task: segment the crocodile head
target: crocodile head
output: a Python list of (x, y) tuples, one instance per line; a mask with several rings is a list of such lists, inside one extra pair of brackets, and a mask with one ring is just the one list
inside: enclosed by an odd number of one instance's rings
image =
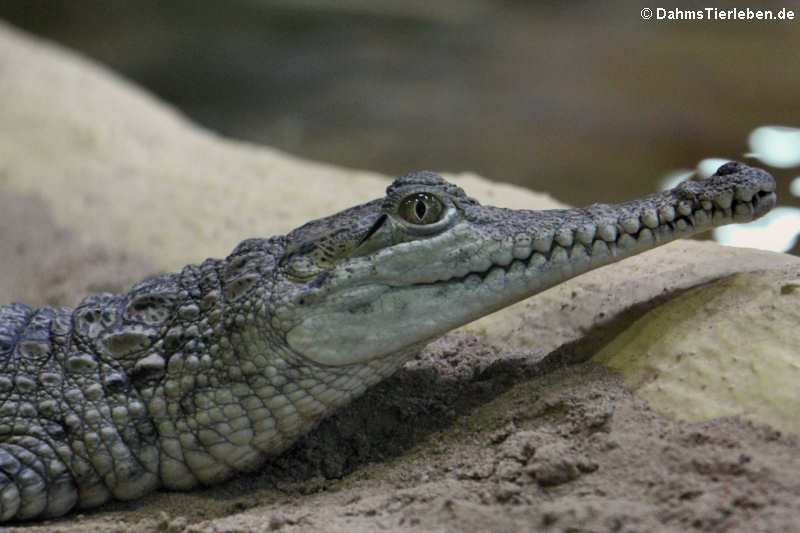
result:
[(767, 172), (730, 162), (705, 181), (686, 181), (674, 189), (617, 205), (596, 204), (585, 208), (541, 211), (507, 209), (480, 205), (460, 188), (427, 171), (399, 177), (388, 189), (385, 197), (309, 223), (286, 236), (286, 250), (276, 275), (272, 317), (274, 327), (285, 336), (286, 344), (297, 353), (320, 364), (337, 366), (359, 363), (404, 350), (545, 289), (581, 273), (671, 241), (729, 223), (750, 221), (766, 213), (775, 203), (775, 182)]

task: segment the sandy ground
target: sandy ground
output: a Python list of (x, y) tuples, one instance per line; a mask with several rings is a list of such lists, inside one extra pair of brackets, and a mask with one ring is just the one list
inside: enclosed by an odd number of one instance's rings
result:
[[(286, 453), (255, 473), (247, 474), (216, 487), (186, 493), (160, 492), (135, 502), (113, 503), (97, 510), (43, 523), (18, 526), (19, 530), (76, 532), (101, 531), (379, 531), (792, 531), (800, 528), (800, 449), (797, 439), (735, 417), (694, 424), (670, 420), (656, 413), (628, 389), (619, 375), (595, 363), (575, 361), (599, 350), (610, 333), (590, 330), (579, 340), (548, 353), (511, 351), (464, 332), (452, 333), (428, 347), (416, 360), (329, 420)], [(22, 286), (29, 302), (73, 303), (87, 292), (124, 290), (131, 281), (147, 275), (150, 267), (100, 249), (82, 249), (68, 231), (57, 227), (34, 198), (0, 196), (0, 225), (11, 250), (0, 264), (2, 285), (16, 294)], [(569, 320), (569, 308), (562, 313), (546, 314), (552, 322), (538, 327), (557, 329), (559, 320)]]

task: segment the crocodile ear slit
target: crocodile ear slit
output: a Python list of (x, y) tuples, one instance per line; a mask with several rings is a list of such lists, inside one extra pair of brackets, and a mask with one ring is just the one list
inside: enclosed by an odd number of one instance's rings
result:
[(376, 221), (365, 235), (361, 239), (358, 243), (356, 247), (357, 248), (365, 242), (373, 235), (377, 232), (386, 220), (387, 216), (386, 214), (382, 214)]

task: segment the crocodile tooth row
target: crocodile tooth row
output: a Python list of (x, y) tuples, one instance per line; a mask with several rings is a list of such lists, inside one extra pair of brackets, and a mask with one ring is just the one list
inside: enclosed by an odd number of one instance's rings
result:
[[(675, 210), (669, 206), (660, 208), (658, 215), (655, 209), (646, 209), (638, 219), (632, 216), (620, 220), (619, 224), (601, 224), (597, 226), (590, 224), (579, 226), (574, 232), (562, 229), (547, 238), (531, 239), (528, 235), (520, 233), (515, 237), (510, 259), (498, 253), (502, 260), (493, 261), (489, 271), (493, 280), (498, 281), (501, 272), (507, 272), (502, 267), (519, 268), (526, 263), (528, 267), (537, 268), (547, 263), (556, 264), (569, 261), (579, 255), (600, 256), (611, 254), (614, 247), (623, 250), (642, 243), (652, 243), (656, 238), (654, 231), (659, 225), (657, 221), (660, 216), (669, 219), (669, 223), (663, 226), (671, 226), (675, 231), (684, 232), (695, 226), (704, 225), (710, 222), (721, 223), (732, 218), (751, 217), (759, 200), (758, 196), (750, 195), (750, 201), (738, 201), (726, 209), (714, 209), (710, 201), (702, 201), (696, 211), (686, 210), (685, 206), (679, 206), (680, 217), (675, 218)], [(624, 230), (620, 235), (617, 230), (618, 227)]]
[(667, 205), (656, 208), (645, 208), (639, 216), (633, 215), (622, 218), (616, 223), (593, 224), (586, 223), (573, 230), (565, 228), (535, 239), (526, 234), (521, 233), (515, 236), (511, 252), (495, 252), (490, 262), (495, 266), (506, 267), (515, 261), (528, 261), (529, 266), (536, 266), (548, 261), (555, 262), (572, 257), (577, 253), (600, 254), (609, 253), (609, 244), (615, 244), (622, 249), (632, 246), (638, 242), (652, 242), (655, 238), (654, 230), (660, 226), (670, 226), (681, 233), (693, 227), (705, 225), (709, 223), (720, 224), (732, 218), (741, 219), (751, 217), (759, 200), (758, 191), (737, 189), (737, 191), (719, 195), (712, 200), (700, 200), (697, 209), (693, 210), (692, 202), (685, 200), (678, 202), (677, 208)]

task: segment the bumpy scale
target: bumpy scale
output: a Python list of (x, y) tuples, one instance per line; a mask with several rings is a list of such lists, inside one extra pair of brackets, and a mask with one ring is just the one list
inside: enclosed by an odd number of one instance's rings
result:
[(330, 413), (393, 372), (431, 340), (449, 330), (586, 271), (713, 226), (756, 219), (775, 205), (775, 183), (767, 172), (730, 162), (708, 180), (686, 182), (672, 190), (618, 205), (594, 205), (581, 209), (542, 211), (512, 210), (483, 206), (435, 174), (424, 171), (399, 178), (388, 188), (386, 197), (304, 225), (285, 236), (244, 241), (224, 260), (213, 259), (140, 283), (125, 295), (104, 294), (87, 298), (75, 309), (32, 309), (19, 303), (0, 307), (0, 521), (60, 516), (75, 508), (90, 508), (113, 498), (132, 499), (159, 488), (182, 489), (218, 482), (238, 471), (256, 469), (267, 457), (278, 454)]

